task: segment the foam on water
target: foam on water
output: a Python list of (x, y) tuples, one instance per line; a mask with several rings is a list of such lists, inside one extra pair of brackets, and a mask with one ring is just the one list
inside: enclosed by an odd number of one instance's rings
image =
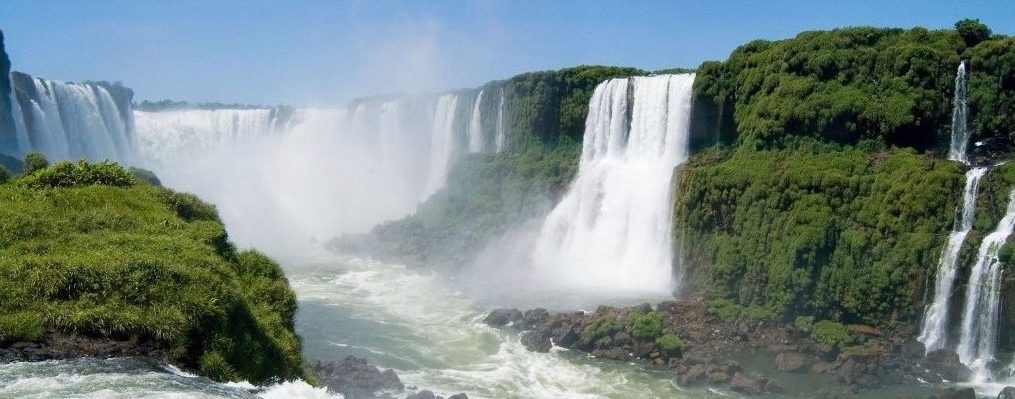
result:
[(301, 302), (301, 313), (296, 326), (304, 340), (309, 358), (317, 356), (336, 358), (350, 354), (368, 358), (379, 366), (395, 368), (406, 385), (438, 391), (443, 394), (466, 393), (472, 398), (683, 398), (708, 397), (704, 392), (679, 390), (669, 376), (636, 366), (614, 362), (601, 362), (578, 352), (556, 350), (549, 353), (530, 352), (521, 344), (518, 335), (487, 326), (481, 322), (486, 311), (454, 288), (440, 276), (367, 259), (350, 258), (334, 264), (308, 270), (290, 271), (290, 280)]

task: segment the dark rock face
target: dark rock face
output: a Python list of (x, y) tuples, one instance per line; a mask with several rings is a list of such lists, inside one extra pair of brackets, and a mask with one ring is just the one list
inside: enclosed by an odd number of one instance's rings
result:
[(960, 381), (967, 380), (970, 376), (970, 371), (966, 366), (961, 363), (957, 354), (948, 350), (939, 350), (927, 354), (914, 369), (920, 371), (924, 371), (920, 377), (925, 380), (934, 383), (938, 383), (944, 380), (951, 381)]
[(11, 102), (12, 85), (9, 77), (10, 75), (11, 62), (5, 50), (3, 31), (0, 31), (0, 154), (7, 153), (17, 148), (17, 144), (15, 126), (12, 112), (13, 106)]
[(78, 335), (50, 334), (41, 342), (16, 342), (0, 349), (0, 363), (16, 361), (39, 361), (65, 359), (84, 357), (97, 357), (101, 358), (130, 356), (148, 358), (163, 361), (169, 358), (165, 351), (160, 349), (149, 343), (142, 343), (130, 341), (119, 341), (106, 338), (92, 338)]
[(495, 327), (501, 327), (520, 322), (524, 315), (517, 309), (496, 309), (489, 314), (484, 320), (485, 324)]
[(347, 398), (353, 399), (364, 398), (373, 398), (376, 392), (383, 390), (400, 390), (405, 387), (392, 369), (382, 371), (376, 367), (368, 364), (365, 359), (350, 356), (340, 361), (319, 361), (312, 367), (312, 371), (319, 381), (325, 385), (331, 390), (342, 394)]
[(1011, 386), (1007, 386), (1009, 387), (1006, 387), (1001, 391), (997, 397), (997, 399), (1015, 399), (1015, 387)]
[(732, 378), (730, 385), (733, 390), (739, 392), (750, 395), (760, 395), (764, 393), (769, 393), (780, 392), (781, 388), (768, 379), (760, 376), (752, 376), (738, 371)]

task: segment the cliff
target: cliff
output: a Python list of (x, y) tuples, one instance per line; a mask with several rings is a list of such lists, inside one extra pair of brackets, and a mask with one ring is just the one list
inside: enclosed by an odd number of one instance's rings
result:
[(0, 155), (9, 155), (13, 154), (17, 147), (16, 131), (12, 114), (12, 86), (10, 78), (11, 66), (10, 60), (5, 50), (3, 30), (0, 30)]

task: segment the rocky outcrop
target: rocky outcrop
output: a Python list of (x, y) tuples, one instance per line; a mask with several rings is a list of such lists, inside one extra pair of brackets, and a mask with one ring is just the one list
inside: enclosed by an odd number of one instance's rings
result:
[[(437, 395), (433, 392), (428, 390), (423, 390), (408, 396), (407, 395), (406, 399), (445, 399), (444, 397), (439, 395)], [(468, 399), (467, 395), (463, 393), (459, 393), (451, 396), (446, 399)]]
[(1009, 387), (1006, 387), (998, 394), (997, 399), (1015, 399), (1015, 387), (1011, 386), (1007, 386)]
[[(808, 332), (774, 322), (741, 318), (724, 320), (712, 312), (703, 299), (659, 303), (654, 309), (649, 304), (631, 308), (599, 307), (594, 313), (574, 312), (553, 314), (541, 308), (524, 312), (514, 309), (498, 309), (487, 315), (486, 322), (491, 326), (512, 328), (520, 331), (520, 340), (529, 350), (545, 352), (556, 346), (585, 351), (600, 359), (627, 361), (635, 359), (669, 369), (680, 386), (725, 385), (740, 393), (751, 395), (779, 392), (781, 388), (771, 377), (776, 373), (810, 373), (838, 383), (833, 392), (848, 392), (897, 385), (919, 384), (919, 380), (936, 382), (966, 380), (969, 372), (952, 352), (935, 352), (924, 358), (923, 346), (908, 339), (915, 334), (904, 326), (893, 332), (862, 325), (848, 326), (853, 342), (846, 348), (830, 348), (814, 340)], [(771, 355), (770, 366), (746, 370), (733, 360), (747, 354)], [(646, 336), (644, 324), (635, 332), (633, 319), (648, 314), (659, 315), (659, 329)], [(661, 344), (663, 335), (679, 337), (680, 350), (666, 350)]]
[(970, 388), (962, 388), (958, 389), (952, 388), (946, 388), (936, 395), (931, 397), (934, 399), (976, 399), (976, 395), (974, 389)]
[(368, 398), (374, 398), (376, 393), (380, 391), (391, 390), (401, 391), (405, 387), (392, 369), (382, 370), (369, 364), (366, 359), (349, 356), (341, 361), (319, 361), (312, 366), (312, 371), (320, 383), (326, 386), (329, 390), (340, 393), (347, 398), (351, 399)]
[(154, 344), (127, 340), (116, 340), (107, 338), (89, 337), (83, 335), (61, 334), (50, 334), (37, 342), (15, 342), (5, 347), (0, 347), (0, 363), (19, 361), (39, 361), (91, 357), (107, 358), (114, 357), (138, 357), (149, 358), (165, 362), (169, 357), (165, 350), (157, 347)]

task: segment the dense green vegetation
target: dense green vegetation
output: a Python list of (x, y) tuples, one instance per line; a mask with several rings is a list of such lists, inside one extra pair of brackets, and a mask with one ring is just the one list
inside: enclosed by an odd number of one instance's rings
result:
[(678, 189), (675, 207), (675, 235), (682, 244), (680, 251), (695, 283), (699, 284), (714, 298), (725, 298), (743, 306), (758, 306), (776, 315), (817, 314), (845, 321), (879, 324), (913, 316), (929, 273), (933, 273), (939, 251), (951, 224), (963, 182), (961, 169), (957, 164), (919, 155), (910, 150), (870, 153), (849, 147), (833, 151), (821, 144), (809, 149), (724, 152), (720, 150), (708, 150), (677, 170)]
[(1015, 121), (1009, 116), (1015, 90), (1015, 51), (1010, 37), (989, 37), (989, 29), (972, 20), (958, 23), (960, 30), (892, 29), (866, 27), (804, 32), (792, 39), (776, 41), (757, 40), (737, 48), (725, 62), (706, 62), (699, 68), (695, 86), (697, 114), (696, 135), (706, 141), (735, 141), (753, 147), (791, 147), (800, 136), (847, 144), (870, 140), (897, 146), (933, 151), (947, 148), (955, 71), (960, 60), (970, 60), (972, 73), (969, 86), (969, 99), (975, 141), (1015, 132)]
[(298, 340), (293, 329), (296, 300), (278, 264), (254, 251), (239, 251), (230, 243), (214, 207), (188, 194), (178, 193), (146, 183), (136, 175), (112, 163), (62, 162), (19, 176), (0, 186), (0, 317), (0, 344), (23, 340), (38, 341), (51, 331), (150, 343), (167, 350), (173, 360), (218, 380), (248, 380), (254, 382), (305, 377)]

